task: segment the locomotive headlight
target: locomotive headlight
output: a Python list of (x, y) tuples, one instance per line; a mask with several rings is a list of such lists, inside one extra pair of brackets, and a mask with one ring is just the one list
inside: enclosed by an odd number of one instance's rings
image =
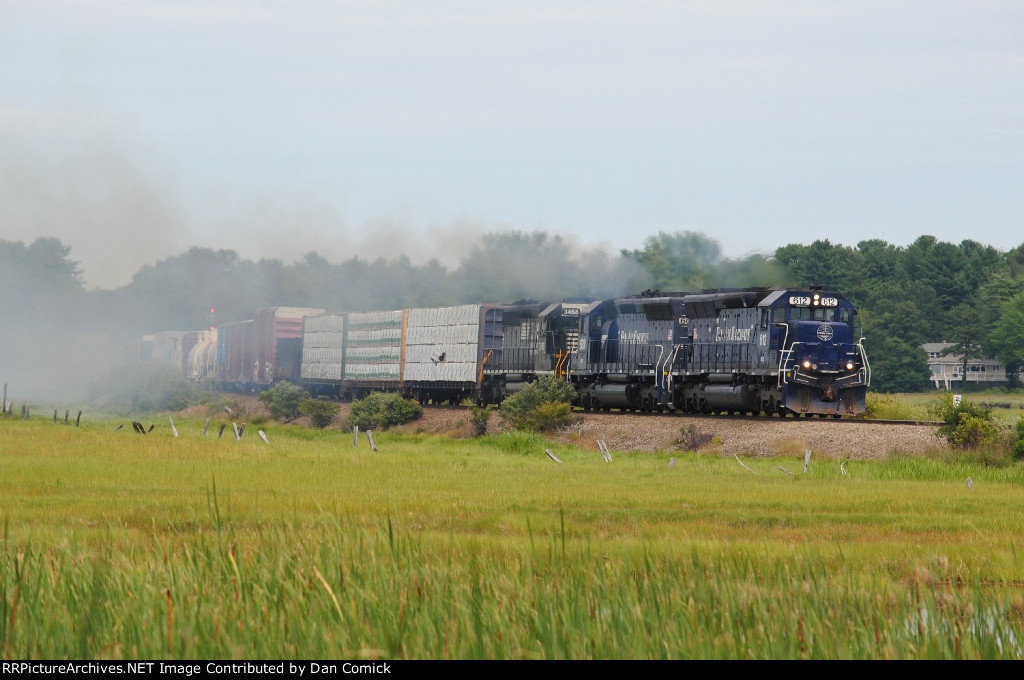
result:
[(805, 359), (802, 364), (805, 369), (810, 369), (811, 365), (811, 361), (809, 359)]
[(849, 370), (853, 370), (854, 366), (854, 363), (850, 361), (849, 360), (846, 364), (846, 369)]

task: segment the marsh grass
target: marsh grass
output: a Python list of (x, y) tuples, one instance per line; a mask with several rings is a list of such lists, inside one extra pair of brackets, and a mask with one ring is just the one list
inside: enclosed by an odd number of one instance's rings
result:
[[(1024, 638), (1024, 582), (1018, 521), (1024, 470), (895, 455), (883, 461), (848, 461), (844, 476), (837, 461), (814, 459), (807, 474), (782, 475), (773, 459), (746, 459), (756, 476), (723, 457), (677, 453), (677, 465), (667, 468), (667, 454), (616, 453), (611, 465), (590, 451), (504, 435), (467, 440), (379, 433), (377, 454), (343, 434), (274, 426), (269, 441), (199, 438), (203, 423), (175, 420), (182, 438), (158, 431), (145, 436), (96, 425), (75, 430), (37, 421), (0, 423), (0, 495), (5, 499), (0, 564), (0, 656), (18, 658), (1021, 658)], [(562, 466), (545, 457), (542, 446), (554, 449)]]

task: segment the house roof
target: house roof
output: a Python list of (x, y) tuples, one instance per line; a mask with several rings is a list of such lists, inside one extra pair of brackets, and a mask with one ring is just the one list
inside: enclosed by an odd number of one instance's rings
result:
[[(954, 364), (963, 362), (963, 356), (953, 353), (942, 355), (941, 353), (948, 348), (955, 347), (955, 343), (941, 342), (936, 343), (925, 343), (920, 346), (928, 356), (928, 364)], [(969, 359), (967, 364), (974, 365), (980, 365), (1001, 367), (1000, 362), (994, 358)], [(941, 355), (938, 358), (933, 358), (930, 356), (933, 352)]]

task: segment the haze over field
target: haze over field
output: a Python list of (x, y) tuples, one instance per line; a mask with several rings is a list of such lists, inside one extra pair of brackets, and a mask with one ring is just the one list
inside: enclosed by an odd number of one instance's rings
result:
[(293, 262), (312, 250), (331, 260), (401, 256), (456, 268), (487, 232), (538, 229), (561, 236), (579, 252), (636, 248), (657, 232), (701, 232), (719, 239), (728, 258), (823, 238), (849, 246), (872, 237), (905, 246), (924, 233), (955, 244), (968, 238), (1006, 250), (1021, 244), (1024, 209), (1024, 9), (1014, 1), (758, 2), (751, 0), (487, 4), (452, 0), (419, 5), (395, 2), (176, 2), (110, 3), (97, 0), (7, 0), (0, 9), (0, 238), (28, 242), (51, 235), (70, 245), (90, 288), (113, 289), (128, 283), (139, 268), (198, 246)]

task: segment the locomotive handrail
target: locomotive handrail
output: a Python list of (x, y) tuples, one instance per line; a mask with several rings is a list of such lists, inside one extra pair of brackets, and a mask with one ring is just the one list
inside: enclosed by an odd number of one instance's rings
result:
[(672, 353), (666, 365), (669, 369), (666, 384), (666, 388), (668, 391), (668, 396), (666, 404), (669, 408), (674, 408), (674, 381), (675, 375), (673, 370), (679, 353), (683, 348), (683, 345), (675, 345)]
[(864, 380), (865, 386), (870, 386), (871, 370), (863, 344), (865, 338), (861, 337), (857, 345), (861, 358), (863, 368), (858, 372), (864, 374)]
[(780, 387), (789, 382), (786, 375), (786, 365), (790, 363), (797, 347), (805, 343), (795, 341), (789, 349), (785, 349), (780, 352), (780, 357), (778, 381), (778, 386)]
[[(785, 369), (798, 347), (808, 343), (798, 342), (794, 342), (790, 348), (780, 352), (778, 387), (788, 383)], [(870, 385), (870, 379), (871, 369), (863, 345), (864, 338), (860, 338), (860, 340), (856, 346), (860, 355), (862, 363), (862, 368), (857, 372), (860, 379), (866, 386)]]
[(661, 374), (662, 359), (665, 353), (663, 344), (659, 343), (657, 345), (658, 352), (658, 356), (654, 363), (654, 367), (656, 383), (659, 387), (662, 387)]
[(564, 356), (562, 355), (560, 350), (559, 352), (555, 368), (555, 376), (561, 378), (562, 374), (562, 370), (563, 364), (566, 364), (570, 355), (570, 352), (566, 352)]
[(789, 325), (784, 323), (777, 323), (773, 325), (777, 328), (785, 328), (785, 334), (779, 350), (779, 364), (777, 380), (777, 386), (781, 388), (785, 382), (785, 365), (788, 358), (792, 356), (793, 348), (786, 349), (786, 344), (788, 340)]

